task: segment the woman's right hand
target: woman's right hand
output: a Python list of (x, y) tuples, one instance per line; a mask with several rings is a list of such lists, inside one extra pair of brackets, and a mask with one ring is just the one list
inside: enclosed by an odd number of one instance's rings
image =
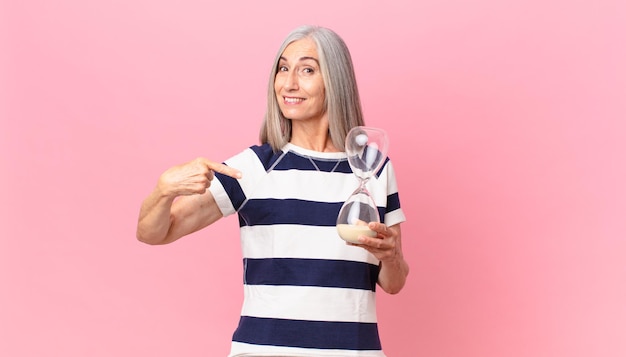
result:
[(167, 170), (160, 176), (157, 187), (164, 196), (174, 197), (178, 196), (187, 195), (201, 194), (205, 193), (214, 177), (214, 171), (218, 172), (237, 179), (241, 178), (241, 172), (238, 170), (220, 163), (213, 162), (205, 158), (200, 157), (187, 163), (175, 166)]

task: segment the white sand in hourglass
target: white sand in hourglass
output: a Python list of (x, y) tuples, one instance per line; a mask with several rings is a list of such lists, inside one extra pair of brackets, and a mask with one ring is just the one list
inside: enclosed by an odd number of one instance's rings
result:
[(362, 235), (370, 237), (376, 237), (377, 233), (369, 228), (367, 225), (337, 224), (337, 230), (340, 237), (345, 241), (358, 244), (358, 237)]

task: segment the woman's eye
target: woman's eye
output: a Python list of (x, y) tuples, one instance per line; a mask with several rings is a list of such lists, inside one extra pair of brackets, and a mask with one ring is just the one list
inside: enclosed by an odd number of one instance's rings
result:
[(288, 71), (287, 67), (285, 66), (279, 66), (278, 68), (278, 72), (283, 72)]
[(303, 71), (305, 73), (310, 74), (314, 73), (314, 69), (312, 68), (304, 68)]

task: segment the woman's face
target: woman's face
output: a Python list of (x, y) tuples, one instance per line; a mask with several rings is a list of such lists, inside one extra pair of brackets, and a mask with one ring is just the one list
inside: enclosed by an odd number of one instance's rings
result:
[(291, 43), (285, 49), (280, 58), (274, 85), (275, 92), (282, 114), (287, 118), (293, 120), (319, 120), (325, 117), (324, 103), (325, 99), (325, 90), (319, 64), (319, 59), (314, 41), (306, 38)]

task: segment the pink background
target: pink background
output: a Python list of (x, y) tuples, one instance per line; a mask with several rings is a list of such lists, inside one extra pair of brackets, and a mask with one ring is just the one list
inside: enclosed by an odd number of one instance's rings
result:
[(389, 357), (436, 356), (626, 356), (626, 10), (623, 1), (566, 1), (436, 0), (415, 1), (321, 0), (309, 2), (249, 1), (23, 1), (0, 3), (0, 200), (0, 356), (26, 356), (226, 356), (241, 304), (241, 266), (237, 222), (233, 216), (170, 246), (152, 247), (138, 243), (134, 236), (138, 207), (165, 168), (201, 156), (220, 161), (256, 142), (264, 107), (266, 81), (274, 54), (287, 32), (304, 22), (331, 27), (344, 37), (352, 51), (368, 124), (389, 130), (407, 223), (403, 226), (405, 253), (412, 269), (406, 288), (398, 296), (379, 294), (379, 315), (383, 344)]

